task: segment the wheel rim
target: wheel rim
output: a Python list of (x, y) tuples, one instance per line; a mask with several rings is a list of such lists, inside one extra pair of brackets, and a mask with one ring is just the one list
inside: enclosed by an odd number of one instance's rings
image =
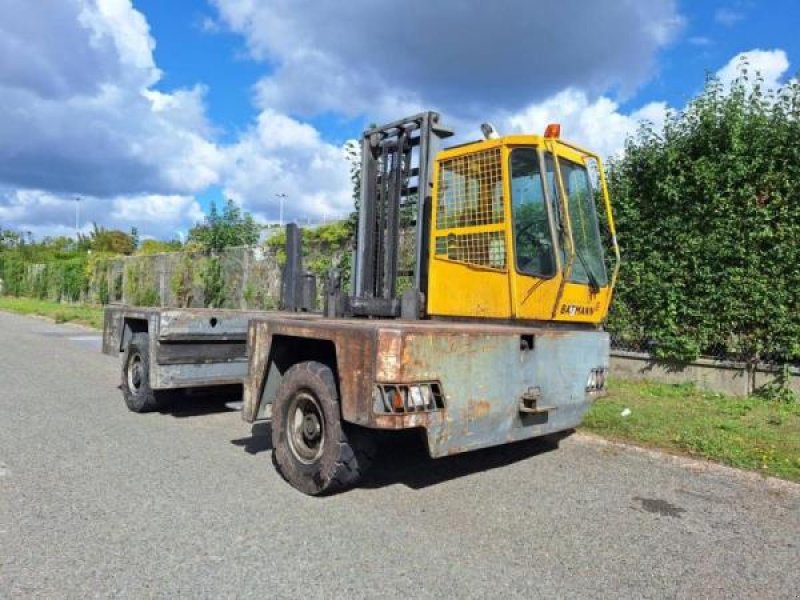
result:
[(294, 396), (287, 412), (287, 420), (286, 427), (289, 446), (296, 459), (305, 464), (310, 464), (316, 461), (321, 456), (325, 441), (325, 423), (322, 409), (317, 399), (310, 393), (301, 391)]
[(138, 392), (144, 383), (144, 368), (142, 359), (140, 354), (136, 353), (131, 356), (128, 365), (128, 369), (127, 376), (129, 389), (135, 392)]

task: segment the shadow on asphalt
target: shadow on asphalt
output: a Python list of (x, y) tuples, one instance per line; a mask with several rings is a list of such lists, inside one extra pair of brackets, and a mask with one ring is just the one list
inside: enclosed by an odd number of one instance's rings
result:
[(560, 441), (573, 431), (566, 432), (557, 436), (548, 436), (460, 454), (448, 457), (433, 459), (429, 455), (421, 432), (409, 431), (382, 443), (378, 457), (359, 487), (373, 489), (399, 484), (415, 489), (420, 489), (458, 478), (507, 466), (557, 449)]
[(267, 421), (260, 421), (253, 424), (251, 428), (251, 436), (249, 437), (230, 440), (233, 445), (241, 447), (249, 454), (253, 455), (272, 450), (272, 437), (271, 422)]
[[(437, 459), (430, 458), (421, 431), (409, 430), (380, 436), (378, 454), (372, 466), (358, 487), (366, 489), (377, 489), (398, 484), (414, 489), (419, 489), (473, 474), (507, 466), (557, 449), (561, 440), (572, 434), (574, 430), (561, 433)], [(232, 444), (240, 447), (251, 456), (272, 450), (270, 421), (261, 421), (253, 424), (250, 437), (231, 440)]]
[(182, 418), (202, 416), (218, 413), (230, 412), (234, 410), (229, 405), (234, 402), (240, 402), (242, 398), (242, 385), (233, 385), (231, 386), (222, 386), (205, 390), (200, 389), (189, 392), (173, 392), (167, 404), (158, 411), (162, 414), (170, 415), (176, 418)]

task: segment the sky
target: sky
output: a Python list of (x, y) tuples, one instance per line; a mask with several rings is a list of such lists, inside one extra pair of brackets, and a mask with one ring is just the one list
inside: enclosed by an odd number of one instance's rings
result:
[(211, 205), (231, 198), (262, 222), (277, 222), (282, 196), (285, 219), (312, 223), (347, 215), (352, 209), (349, 167), (342, 147), (369, 124), (393, 120), (424, 110), (438, 110), (463, 140), (480, 138), (479, 124), (490, 120), (501, 133), (541, 133), (548, 122), (560, 122), (564, 137), (608, 156), (621, 153), (626, 139), (644, 119), (660, 127), (668, 110), (678, 110), (701, 89), (708, 72), (730, 81), (743, 57), (771, 88), (795, 76), (800, 62), (800, 4), (792, 0), (604, 0), (596, 3), (579, 0), (407, 0), (403, 4), (381, 0), (0, 0), (0, 227), (30, 233), (34, 237), (74, 235), (77, 206), (80, 231), (87, 232), (93, 224), (126, 230), (136, 227), (143, 238), (180, 239)]

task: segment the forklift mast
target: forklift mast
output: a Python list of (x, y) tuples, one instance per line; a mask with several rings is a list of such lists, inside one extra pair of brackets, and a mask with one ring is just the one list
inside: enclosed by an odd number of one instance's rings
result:
[[(433, 112), (426, 112), (364, 131), (362, 141), (361, 188), (356, 251), (352, 294), (335, 303), (340, 308), (334, 311), (348, 316), (415, 319), (424, 316), (427, 286), (427, 250), (430, 215), (433, 163), (440, 141), (453, 135), (453, 131), (440, 123), (440, 114)], [(415, 256), (412, 287), (398, 296), (398, 264), (402, 225), (401, 216), (414, 225)]]

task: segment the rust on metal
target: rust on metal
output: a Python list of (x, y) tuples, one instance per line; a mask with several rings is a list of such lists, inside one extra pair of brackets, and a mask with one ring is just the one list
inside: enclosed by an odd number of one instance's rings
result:
[[(150, 332), (152, 363), (151, 382), (155, 389), (234, 382), (244, 382), (243, 418), (249, 422), (267, 416), (266, 409), (273, 400), (285, 371), (296, 360), (328, 360), (336, 369), (343, 420), (367, 427), (386, 429), (422, 428), (431, 456), (440, 456), (560, 431), (578, 425), (593, 399), (585, 390), (587, 375), (594, 369), (607, 367), (608, 334), (593, 328), (563, 328), (526, 324), (457, 322), (442, 320), (420, 321), (366, 319), (328, 319), (313, 314), (205, 309), (146, 309), (110, 306), (105, 313), (104, 351), (117, 354), (122, 348), (130, 319)], [(435, 381), (442, 399), (436, 410), (425, 409), (391, 412), (374, 409), (376, 386), (414, 386)], [(553, 409), (544, 414), (527, 414), (519, 409), (532, 388), (537, 389), (537, 402)]]

